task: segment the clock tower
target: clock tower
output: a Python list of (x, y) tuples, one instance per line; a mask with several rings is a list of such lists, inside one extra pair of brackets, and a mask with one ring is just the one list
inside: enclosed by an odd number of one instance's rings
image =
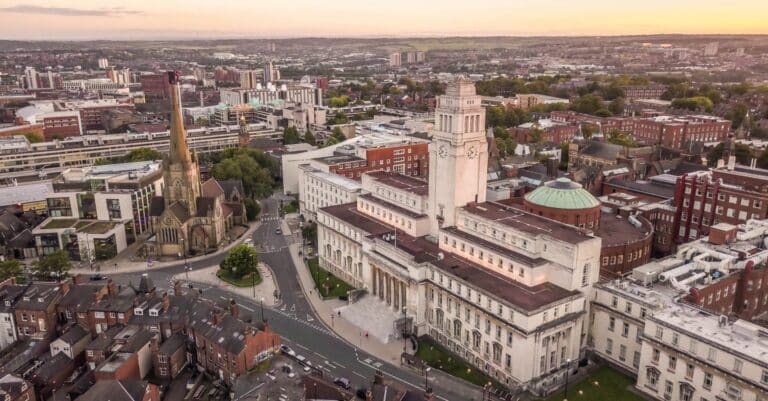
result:
[(456, 209), (472, 202), (483, 203), (486, 197), (488, 154), (488, 149), (485, 131), (485, 111), (481, 104), (481, 97), (477, 95), (474, 84), (463, 76), (448, 84), (445, 95), (439, 96), (435, 116), (435, 128), (429, 148), (430, 157), (429, 172), (429, 203), (431, 223), (430, 234), (436, 237), (440, 228), (454, 226)]

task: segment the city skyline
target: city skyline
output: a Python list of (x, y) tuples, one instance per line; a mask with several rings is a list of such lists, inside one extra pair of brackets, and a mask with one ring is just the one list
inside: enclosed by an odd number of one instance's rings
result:
[(10, 3), (0, 8), (0, 38), (17, 40), (166, 39), (238, 38), (336, 37), (482, 36), (583, 36), (606, 35), (695, 34), (768, 34), (768, 28), (763, 17), (768, 14), (768, 3), (751, 0), (739, 1), (726, 5), (721, 2), (682, 0), (671, 4), (657, 0), (649, 0), (639, 5), (609, 4), (599, 0), (591, 0), (575, 4), (557, 0), (545, 0), (532, 4), (494, 0), (478, 0), (469, 7), (466, 2), (454, 0), (437, 1), (427, 0), (415, 5), (404, 0), (393, 0), (384, 8), (379, 4), (363, 5), (346, 0), (321, 3), (308, 0), (255, 5), (239, 0), (217, 3), (199, 1), (158, 3), (142, 0), (129, 2), (83, 0), (74, 2), (54, 0), (25, 3)]

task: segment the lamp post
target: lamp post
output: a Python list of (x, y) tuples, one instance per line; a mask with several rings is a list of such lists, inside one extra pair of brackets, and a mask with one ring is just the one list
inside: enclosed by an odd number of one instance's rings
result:
[(427, 391), (429, 390), (428, 381), (428, 374), (431, 369), (431, 367), (426, 367), (425, 371), (424, 369), (425, 377), (425, 391)]
[(565, 401), (567, 401), (568, 381), (569, 381), (570, 369), (571, 359), (569, 358), (567, 359), (566, 360), (565, 383), (563, 399)]
[[(251, 272), (252, 280), (253, 297), (256, 298), (256, 279), (255, 281), (256, 273), (255, 275), (256, 270), (255, 270)], [(255, 268), (254, 263), (253, 254), (249, 252), (249, 258), (251, 262), (252, 268)], [(262, 300), (263, 302), (263, 297)]]
[(264, 312), (263, 303), (264, 299), (263, 296), (260, 300), (260, 308), (261, 320), (264, 324), (265, 321), (264, 316)]
[(189, 279), (188, 275), (188, 271), (189, 267), (188, 264), (186, 248), (185, 244), (185, 240), (182, 236), (180, 239), (181, 243), (184, 260), (184, 268), (187, 273), (186, 278), (187, 276), (187, 280)]
[(403, 327), (402, 331), (403, 343), (403, 353), (407, 353), (407, 308), (403, 306), (402, 311), (404, 317), (403, 318)]

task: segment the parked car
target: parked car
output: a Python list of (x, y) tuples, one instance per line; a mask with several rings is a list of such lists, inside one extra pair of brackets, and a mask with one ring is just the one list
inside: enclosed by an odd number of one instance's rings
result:
[(292, 356), (295, 356), (296, 354), (290, 347), (284, 344), (280, 346), (280, 349), (282, 353)]
[(336, 377), (333, 381), (336, 385), (345, 389), (350, 389), (351, 385), (349, 379), (341, 377), (337, 378)]
[(90, 280), (92, 281), (96, 281), (105, 280), (107, 277), (105, 275), (99, 274), (95, 274), (90, 276)]
[(278, 227), (275, 231), (275, 234), (278, 235), (282, 235), (282, 230), (279, 228)]

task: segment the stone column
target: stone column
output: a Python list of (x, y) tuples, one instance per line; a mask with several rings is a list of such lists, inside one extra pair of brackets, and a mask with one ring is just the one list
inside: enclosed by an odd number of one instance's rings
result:
[(373, 265), (371, 269), (372, 279), (372, 293), (373, 295), (377, 295), (377, 277), (376, 279), (377, 273), (377, 268)]
[(392, 306), (393, 306), (395, 310), (399, 312), (400, 305), (399, 292), (400, 294), (399, 288), (400, 290), (399, 281), (395, 278), (393, 276), (392, 280), (393, 286)]

